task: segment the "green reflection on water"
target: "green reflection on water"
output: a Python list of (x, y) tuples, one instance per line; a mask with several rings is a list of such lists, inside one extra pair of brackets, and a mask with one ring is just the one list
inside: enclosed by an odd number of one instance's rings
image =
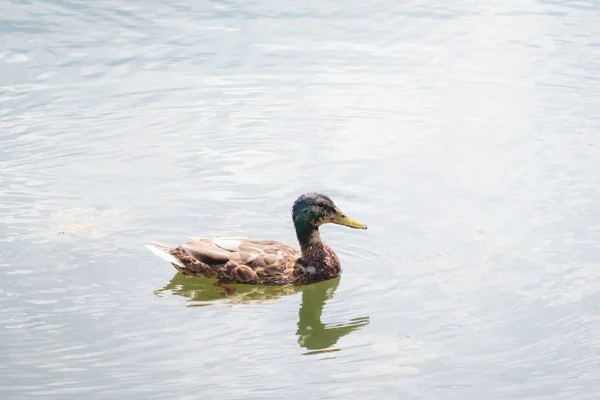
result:
[(213, 285), (214, 280), (194, 277), (190, 278), (178, 273), (161, 289), (154, 292), (158, 295), (171, 294), (182, 296), (189, 299), (186, 303), (187, 307), (209, 306), (217, 302), (225, 301), (231, 304), (257, 304), (270, 302), (286, 296), (302, 293), (302, 298), (299, 310), (296, 334), (298, 338), (298, 344), (309, 351), (305, 354), (339, 351), (340, 349), (333, 348), (340, 338), (369, 324), (369, 317), (356, 317), (340, 323), (327, 324), (322, 321), (323, 310), (326, 302), (332, 299), (339, 284), (340, 278), (305, 286), (271, 286), (249, 285), (235, 285), (236, 293), (225, 297), (222, 289)]

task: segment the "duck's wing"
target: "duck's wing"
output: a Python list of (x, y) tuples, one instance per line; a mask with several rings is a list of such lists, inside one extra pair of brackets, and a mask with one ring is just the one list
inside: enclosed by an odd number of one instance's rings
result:
[(167, 253), (173, 259), (169, 259), (177, 269), (186, 274), (217, 278), (225, 282), (262, 283), (284, 283), (290, 280), (295, 262), (301, 255), (300, 251), (291, 246), (272, 240), (261, 240), (235, 237), (219, 238), (195, 237), (191, 241), (173, 249), (163, 247), (162, 251)]

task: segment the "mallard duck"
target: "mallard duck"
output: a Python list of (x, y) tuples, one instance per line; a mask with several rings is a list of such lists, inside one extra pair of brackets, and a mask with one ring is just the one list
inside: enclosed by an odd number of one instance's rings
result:
[(217, 279), (219, 284), (234, 283), (274, 285), (302, 285), (331, 279), (337, 277), (341, 271), (339, 259), (333, 250), (321, 240), (318, 227), (326, 223), (333, 223), (357, 229), (367, 229), (367, 226), (346, 216), (329, 197), (319, 193), (307, 193), (300, 196), (294, 203), (292, 209), (292, 217), (300, 249), (277, 241), (232, 237), (213, 238), (207, 237), (193, 237), (191, 242), (172, 248), (155, 243), (151, 243), (146, 246), (158, 256), (169, 262), (179, 271), (186, 275), (200, 276)]

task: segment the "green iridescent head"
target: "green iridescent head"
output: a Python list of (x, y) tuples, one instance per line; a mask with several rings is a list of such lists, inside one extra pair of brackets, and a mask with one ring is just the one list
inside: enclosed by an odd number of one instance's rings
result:
[(357, 229), (367, 229), (367, 226), (346, 216), (334, 203), (329, 197), (319, 193), (307, 193), (300, 196), (294, 203), (292, 210), (292, 215), (295, 227), (300, 241), (307, 238), (310, 233), (315, 230), (321, 225), (327, 223), (332, 223), (346, 226)]

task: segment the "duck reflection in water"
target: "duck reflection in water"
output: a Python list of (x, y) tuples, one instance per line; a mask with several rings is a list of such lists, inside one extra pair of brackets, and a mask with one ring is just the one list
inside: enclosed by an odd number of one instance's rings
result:
[(302, 293), (302, 299), (300, 307), (296, 333), (299, 345), (310, 351), (306, 354), (336, 351), (340, 350), (332, 348), (340, 338), (369, 324), (369, 317), (357, 317), (340, 323), (328, 324), (322, 321), (323, 310), (326, 302), (332, 299), (340, 281), (340, 277), (310, 285), (296, 286), (276, 286), (236, 285), (233, 293), (227, 294), (213, 284), (214, 280), (201, 278), (189, 278), (178, 272), (166, 286), (154, 293), (158, 295), (173, 294), (188, 298), (187, 307), (209, 306), (224, 301), (229, 304), (253, 304), (270, 302), (286, 296)]

